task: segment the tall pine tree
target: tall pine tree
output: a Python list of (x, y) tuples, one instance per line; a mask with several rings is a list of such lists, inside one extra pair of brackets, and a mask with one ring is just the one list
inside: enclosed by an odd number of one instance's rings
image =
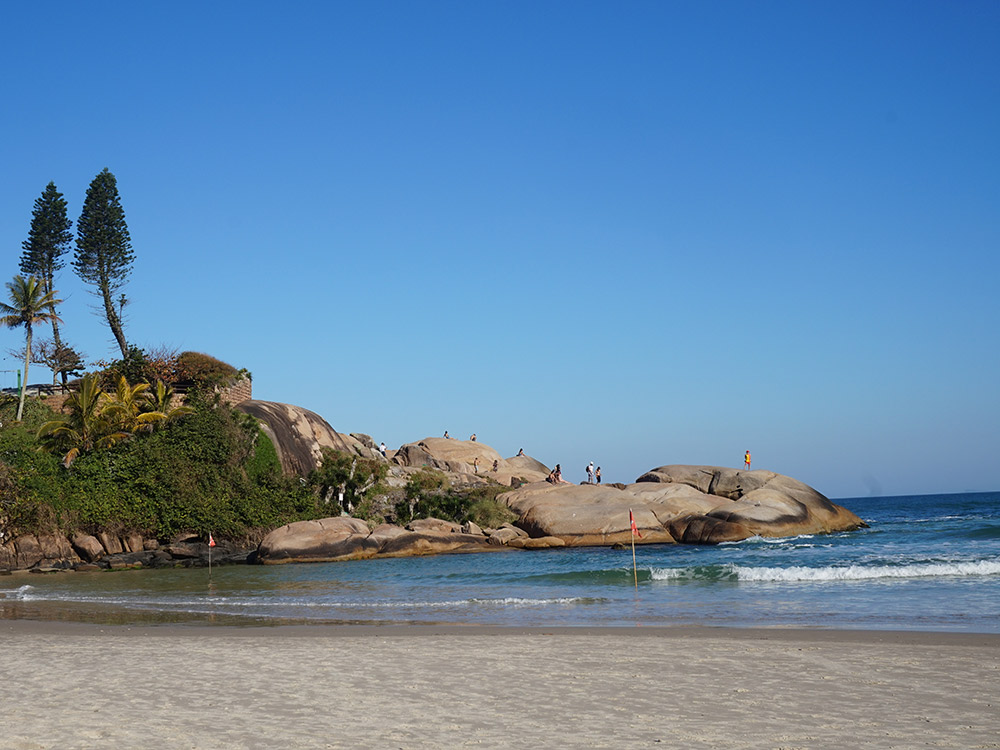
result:
[[(65, 265), (61, 258), (68, 250), (73, 238), (71, 230), (73, 224), (67, 217), (67, 203), (52, 181), (35, 202), (28, 237), (22, 244), (23, 250), (20, 262), (20, 270), (25, 277), (35, 276), (41, 281), (43, 295), (51, 295), (54, 289), (54, 275)], [(50, 309), (54, 346), (57, 351), (64, 349), (59, 330), (59, 320), (54, 306)]]
[(77, 248), (73, 267), (83, 281), (96, 287), (95, 294), (101, 298), (108, 323), (121, 350), (123, 359), (127, 356), (128, 346), (122, 329), (121, 310), (127, 300), (122, 293), (118, 300), (113, 299), (128, 279), (134, 259), (129, 235), (114, 176), (106, 167), (90, 184), (77, 225)]

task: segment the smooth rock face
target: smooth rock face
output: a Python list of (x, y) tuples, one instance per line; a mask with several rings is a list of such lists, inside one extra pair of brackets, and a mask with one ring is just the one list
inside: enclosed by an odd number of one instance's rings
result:
[[(550, 473), (544, 465), (529, 456), (519, 456), (505, 459), (494, 449), (483, 442), (429, 437), (414, 443), (403, 445), (395, 453), (391, 461), (402, 467), (430, 468), (462, 475), (473, 474), (484, 480), (492, 480), (504, 485), (510, 485), (512, 479), (516, 478), (530, 482), (542, 480)], [(497, 471), (493, 471), (494, 461), (497, 465)], [(478, 471), (476, 464), (478, 458)]]
[(855, 514), (833, 503), (811, 487), (789, 477), (765, 471), (749, 471), (707, 466), (662, 466), (641, 476), (638, 482), (621, 489), (611, 486), (531, 484), (500, 496), (520, 517), (519, 525), (533, 537), (555, 536), (572, 545), (628, 543), (631, 539), (628, 514), (631, 508), (642, 537), (637, 543), (675, 542), (707, 544), (739, 540), (754, 536), (779, 537), (854, 529), (865, 525)]
[(260, 421), (265, 432), (274, 444), (284, 473), (288, 476), (306, 476), (322, 462), (322, 447), (370, 458), (384, 460), (376, 449), (367, 447), (358, 439), (338, 433), (319, 415), (301, 407), (281, 403), (246, 399), (234, 408), (252, 415)]
[(379, 542), (371, 536), (366, 523), (359, 519), (344, 517), (335, 517), (312, 521), (300, 521), (279, 528), (267, 535), (258, 548), (257, 560), (267, 563), (280, 563), (310, 561), (333, 561), (365, 558), (374, 556), (380, 548)]
[(70, 541), (74, 549), (81, 558), (87, 562), (94, 562), (104, 556), (105, 550), (97, 538), (87, 534), (78, 533), (73, 535)]
[(272, 531), (260, 544), (256, 557), (258, 562), (268, 564), (333, 561), (374, 557), (406, 557), (447, 553), (493, 551), (497, 549), (497, 543), (484, 534), (463, 532), (460, 526), (451, 522), (433, 518), (416, 520), (406, 528), (383, 524), (369, 533), (367, 525), (363, 521), (347, 517), (336, 517), (313, 521), (296, 522)]

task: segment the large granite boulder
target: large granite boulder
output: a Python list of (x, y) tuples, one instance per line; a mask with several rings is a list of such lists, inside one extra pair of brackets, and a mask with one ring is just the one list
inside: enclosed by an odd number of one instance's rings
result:
[[(512, 479), (529, 482), (540, 481), (548, 475), (549, 469), (535, 459), (525, 455), (505, 459), (493, 448), (487, 444), (475, 441), (428, 437), (415, 443), (403, 445), (395, 453), (391, 461), (402, 467), (429, 468), (460, 475), (475, 475), (485, 481), (491, 480), (509, 486)], [(497, 469), (493, 470), (495, 462)]]
[(256, 561), (265, 564), (276, 564), (292, 562), (324, 562), (375, 557), (404, 557), (451, 553), (492, 551), (497, 549), (497, 542), (493, 542), (483, 533), (467, 533), (460, 525), (439, 519), (421, 519), (404, 528), (384, 523), (370, 532), (362, 520), (346, 517), (335, 517), (313, 521), (296, 522), (277, 529), (266, 536), (257, 550)]
[(378, 460), (384, 460), (378, 450), (365, 444), (365, 440), (337, 433), (320, 415), (301, 407), (281, 403), (255, 400), (245, 400), (234, 407), (253, 416), (261, 423), (262, 428), (274, 444), (285, 476), (306, 476), (321, 464), (323, 447)]
[(265, 563), (281, 563), (311, 561), (322, 562), (357, 559), (372, 557), (379, 551), (379, 542), (371, 537), (367, 524), (363, 520), (346, 517), (333, 517), (312, 521), (301, 521), (286, 525), (271, 532), (264, 538), (257, 550), (257, 561)]
[(629, 542), (631, 535), (629, 508), (633, 508), (637, 525), (646, 542), (673, 542), (674, 538), (665, 530), (652, 511), (627, 492), (610, 486), (561, 484), (555, 485), (543, 481), (525, 485), (499, 497), (520, 517), (516, 525), (526, 531), (530, 537), (558, 537), (570, 546), (598, 546)]
[(837, 505), (812, 488), (789, 477), (765, 471), (751, 471), (705, 466), (665, 466), (649, 471), (624, 489), (595, 485), (552, 485), (546, 482), (527, 485), (500, 497), (519, 517), (518, 525), (533, 537), (556, 536), (570, 545), (596, 545), (630, 542), (629, 511), (633, 512), (641, 537), (637, 542), (675, 542), (707, 544), (739, 540), (754, 536), (780, 537), (855, 529), (865, 524), (854, 513)]

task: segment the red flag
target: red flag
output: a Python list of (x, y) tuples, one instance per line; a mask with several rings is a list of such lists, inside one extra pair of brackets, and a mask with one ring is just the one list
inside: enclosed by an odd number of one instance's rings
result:
[(215, 542), (211, 532), (210, 532), (208, 544), (209, 547), (214, 547), (216, 546), (216, 542)]
[(633, 535), (642, 538), (641, 534), (638, 529), (631, 509), (630, 510), (630, 524)]

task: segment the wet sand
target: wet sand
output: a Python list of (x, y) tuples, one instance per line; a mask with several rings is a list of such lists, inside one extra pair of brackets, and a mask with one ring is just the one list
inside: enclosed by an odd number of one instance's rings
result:
[(466, 747), (887, 748), (1000, 748), (1000, 635), (863, 631), (732, 630), (705, 628), (557, 629), (507, 629), (480, 627), (299, 627), (239, 628), (200, 626), (129, 627), (17, 620), (0, 622), (0, 748), (445, 748)]

